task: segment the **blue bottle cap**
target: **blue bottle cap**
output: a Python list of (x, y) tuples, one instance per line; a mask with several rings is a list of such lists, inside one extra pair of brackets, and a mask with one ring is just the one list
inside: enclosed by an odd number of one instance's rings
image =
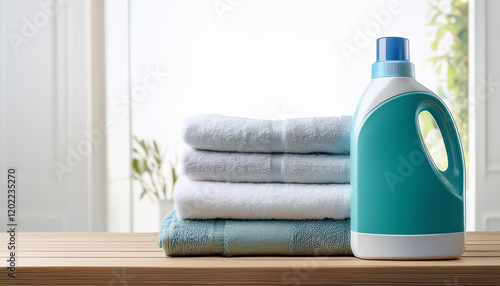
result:
[(377, 61), (409, 61), (409, 40), (405, 38), (397, 37), (385, 37), (377, 39)]

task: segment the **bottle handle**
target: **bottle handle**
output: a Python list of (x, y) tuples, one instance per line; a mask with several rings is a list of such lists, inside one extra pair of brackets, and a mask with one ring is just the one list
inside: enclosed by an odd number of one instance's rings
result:
[(438, 126), (445, 145), (448, 161), (448, 168), (444, 171), (439, 170), (451, 185), (452, 188), (457, 195), (463, 198), (464, 186), (464, 181), (463, 181), (465, 170), (465, 166), (462, 147), (459, 134), (454, 120), (452, 115), (442, 100), (438, 98), (434, 100), (427, 100), (423, 102), (419, 114), (422, 111), (427, 111), (432, 115)]

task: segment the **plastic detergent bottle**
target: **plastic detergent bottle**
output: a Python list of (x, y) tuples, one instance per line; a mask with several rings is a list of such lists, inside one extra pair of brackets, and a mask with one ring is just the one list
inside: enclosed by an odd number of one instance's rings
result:
[[(447, 259), (460, 257), (465, 248), (465, 184), (464, 157), (458, 132), (451, 113), (441, 99), (414, 79), (414, 66), (409, 60), (409, 39), (394, 37), (385, 37), (377, 40), (377, 60), (372, 66), (372, 80), (361, 98), (354, 116), (351, 137), (351, 249), (358, 258), (373, 259)], [(438, 169), (425, 145), (419, 126), (419, 114), (427, 110), (435, 120), (443, 138), (448, 160), (448, 168), (443, 171)]]

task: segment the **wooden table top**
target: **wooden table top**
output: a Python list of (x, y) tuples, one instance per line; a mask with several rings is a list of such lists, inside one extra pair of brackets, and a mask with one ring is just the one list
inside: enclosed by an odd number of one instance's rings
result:
[(161, 249), (156, 246), (157, 233), (140, 234), (98, 233), (18, 233), (16, 239), (16, 279), (10, 278), (6, 267), (9, 254), (7, 250), (8, 237), (6, 233), (0, 234), (1, 243), (0, 250), (1, 258), (0, 285), (30, 285), (34, 284), (57, 285), (79, 284), (84, 285), (156, 285), (160, 284), (179, 285), (206, 284), (219, 285), (233, 284), (244, 285), (386, 285), (400, 283), (406, 285), (500, 285), (500, 232), (467, 232), (467, 246), (465, 254), (459, 259), (435, 261), (377, 261), (363, 260), (352, 257), (235, 257), (231, 258), (217, 257), (166, 257)]

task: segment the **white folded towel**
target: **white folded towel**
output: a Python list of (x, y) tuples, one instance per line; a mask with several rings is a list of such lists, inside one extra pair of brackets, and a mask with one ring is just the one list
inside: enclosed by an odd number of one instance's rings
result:
[(257, 220), (275, 219), (292, 220), (344, 219), (350, 216), (350, 184), (308, 184), (240, 183), (218, 182), (192, 181), (183, 177), (176, 182), (174, 189), (174, 203), (176, 211), (179, 217), (185, 219), (234, 219)]
[(350, 149), (349, 141), (352, 116), (333, 117), (299, 118), (280, 121), (262, 120), (216, 115), (198, 115), (185, 120), (183, 134), (184, 141), (190, 146), (197, 149), (217, 151), (270, 153), (331, 153), (348, 154)]
[(246, 182), (267, 183), (271, 182), (290, 183), (349, 183), (350, 177), (350, 155), (323, 154), (265, 153), (245, 153), (223, 152), (205, 151), (188, 148), (183, 152), (181, 160), (182, 173), (192, 180), (206, 181)]

